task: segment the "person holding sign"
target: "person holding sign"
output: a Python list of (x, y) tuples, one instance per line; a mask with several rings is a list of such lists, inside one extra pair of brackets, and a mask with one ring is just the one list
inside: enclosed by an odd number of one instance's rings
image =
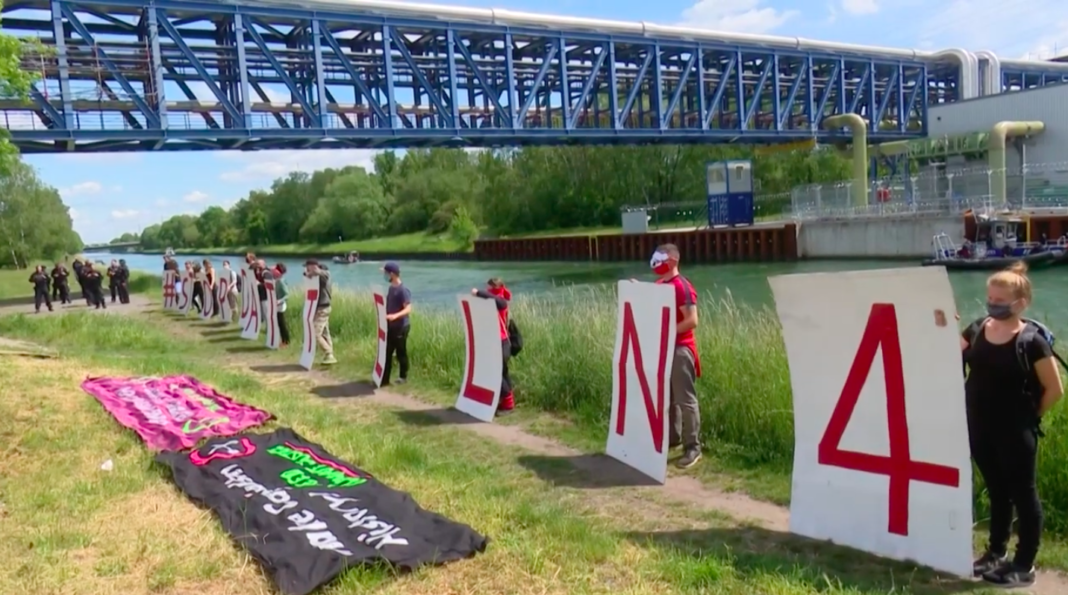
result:
[[(972, 323), (962, 334), (961, 346), (968, 373), (965, 385), (966, 406), (971, 454), (987, 488), (990, 504), (990, 539), (986, 553), (974, 563), (973, 573), (989, 582), (1008, 588), (1027, 587), (1035, 582), (1034, 564), (1039, 547), (1043, 521), (1043, 512), (1036, 485), (1037, 450), (1041, 417), (1062, 397), (1063, 388), (1052, 346), (1052, 336), (1044, 326), (1022, 317), (1032, 299), (1032, 287), (1025, 263), (1020, 262), (993, 275), (987, 281), (987, 316)], [(1006, 554), (1015, 508), (1019, 538), (1014, 558), (1010, 562)]]
[(383, 268), (383, 274), (385, 279), (389, 284), (386, 297), (386, 315), (387, 325), (385, 362), (383, 367), (381, 387), (389, 385), (393, 356), (395, 352), (399, 366), (399, 377), (396, 383), (401, 384), (406, 382), (409, 369), (409, 361), (406, 347), (406, 343), (410, 327), (409, 315), (411, 311), (411, 293), (403, 284), (400, 277), (400, 267), (394, 262), (387, 262)]
[(240, 279), (236, 271), (232, 269), (229, 260), (223, 260), (223, 277), (227, 279), (228, 283), (225, 298), (228, 305), (231, 316), (233, 312), (237, 311), (238, 307), (237, 299), (240, 285)]
[(290, 341), (290, 335), (285, 315), (287, 306), (288, 288), (284, 282), (283, 277), (287, 270), (286, 266), (282, 263), (277, 263), (273, 269), (273, 273), (275, 288), (275, 297), (277, 304), (276, 312), (277, 322), (280, 338), (280, 347), (283, 348), (287, 347)]
[(490, 278), (487, 283), (487, 287), (485, 291), (473, 288), (471, 294), (483, 299), (493, 299), (497, 308), (502, 349), (502, 369), (500, 398), (496, 415), (506, 415), (514, 410), (514, 396), (508, 368), (508, 362), (512, 354), (508, 314), (509, 306), (512, 295), (501, 278)]
[(319, 264), (317, 260), (308, 260), (305, 264), (305, 277), (312, 279), (318, 279), (319, 287), (316, 308), (313, 320), (313, 326), (318, 345), (323, 352), (322, 365), (332, 365), (337, 363), (333, 350), (332, 339), (329, 327), (329, 321), (331, 310), (330, 274), (327, 268)]
[(677, 467), (683, 469), (691, 467), (701, 459), (700, 430), (700, 415), (695, 383), (700, 374), (700, 363), (697, 352), (694, 331), (698, 324), (697, 295), (693, 285), (679, 273), (680, 252), (674, 244), (665, 244), (657, 248), (650, 262), (651, 269), (658, 277), (656, 283), (670, 285), (674, 287), (676, 306), (676, 339), (671, 376), (671, 392), (669, 448), (683, 446), (683, 454), (675, 463)]

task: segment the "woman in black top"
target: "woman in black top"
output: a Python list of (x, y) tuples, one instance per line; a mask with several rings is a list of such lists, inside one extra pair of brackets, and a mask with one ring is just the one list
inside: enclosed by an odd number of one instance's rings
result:
[[(1010, 588), (1031, 586), (1035, 579), (1034, 564), (1042, 532), (1043, 514), (1036, 487), (1036, 468), (1040, 418), (1061, 398), (1063, 387), (1050, 344), (1022, 316), (1032, 300), (1032, 285), (1026, 274), (1026, 265), (1021, 262), (991, 276), (987, 284), (987, 317), (970, 326), (962, 337), (962, 348), (968, 369), (965, 392), (971, 454), (986, 485), (990, 502), (990, 539), (987, 551), (974, 564), (974, 573), (989, 582)], [(1015, 557), (1010, 561), (1007, 556), (1014, 506), (1018, 519), (1018, 541)]]

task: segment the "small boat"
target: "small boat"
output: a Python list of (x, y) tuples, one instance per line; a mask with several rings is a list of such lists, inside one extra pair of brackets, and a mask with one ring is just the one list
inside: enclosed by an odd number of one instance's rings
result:
[(353, 251), (344, 256), (334, 256), (332, 260), (336, 264), (355, 264), (360, 262), (359, 253), (355, 251)]
[(922, 261), (922, 266), (942, 266), (952, 270), (992, 270), (1003, 269), (1018, 261), (1022, 261), (1032, 268), (1047, 266), (1066, 258), (1066, 246), (1060, 246), (1018, 241), (1017, 226), (1022, 222), (1018, 219), (998, 219), (987, 217), (976, 217), (976, 237), (974, 241), (966, 239), (959, 248), (947, 234), (941, 233), (932, 237), (933, 257)]

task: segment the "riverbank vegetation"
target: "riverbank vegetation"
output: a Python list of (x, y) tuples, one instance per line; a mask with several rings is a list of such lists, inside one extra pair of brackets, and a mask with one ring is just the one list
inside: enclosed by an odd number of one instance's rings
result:
[[(70, 212), (63, 202), (57, 190), (43, 183), (32, 168), (21, 160), (18, 150), (10, 141), (8, 131), (0, 127), (0, 267), (27, 267), (31, 258), (40, 257), (51, 259), (79, 251), (82, 247), (81, 239), (73, 229)], [(39, 50), (39, 44), (0, 33), (0, 95), (6, 98), (26, 97), (36, 76), (33, 70), (22, 68), (21, 57), (26, 50)]]
[[(455, 426), (435, 424), (428, 416), (378, 405), (371, 399), (326, 399), (309, 395), (308, 373), (287, 374), (268, 362), (276, 358), (194, 319), (177, 322), (114, 314), (0, 317), (0, 334), (47, 343), (59, 349), (60, 359), (7, 359), (1, 367), (0, 431), (12, 447), (12, 456), (0, 458), (5, 522), (0, 523), (0, 553), (8, 563), (0, 571), (0, 593), (55, 592), (91, 595), (106, 592), (156, 592), (264, 595), (274, 592), (250, 558), (224, 535), (217, 521), (178, 493), (133, 432), (123, 431), (96, 402), (77, 388), (85, 376), (190, 374), (238, 400), (271, 411), (276, 417), (264, 430), (288, 426), (396, 488), (409, 492), (421, 505), (475, 528), (492, 538), (487, 553), (446, 566), (397, 575), (382, 567), (350, 569), (322, 594), (361, 593), (436, 595), (473, 589), (489, 593), (582, 593), (767, 595), (880, 595), (901, 590), (919, 595), (934, 595), (981, 589), (919, 569), (830, 545), (794, 538), (754, 523), (663, 499), (659, 492), (634, 489), (590, 489), (565, 472), (566, 458), (530, 455)], [(338, 295), (338, 346), (354, 368), (367, 368), (371, 342), (359, 338), (366, 327), (362, 296)], [(559, 358), (595, 340), (603, 321), (573, 343), (544, 344), (543, 327), (525, 321), (532, 334), (522, 367), (538, 366), (537, 357)], [(425, 313), (415, 323), (418, 350), (426, 349), (437, 332), (456, 350), (446, 315)], [(443, 347), (439, 352), (418, 353), (413, 378), (436, 381), (431, 361), (455, 363)], [(519, 309), (526, 318), (554, 305), (530, 303)], [(567, 398), (584, 399), (574, 389)]]
[[(183, 249), (234, 251), (250, 249), (280, 254), (292, 251), (315, 253), (386, 250), (396, 252), (460, 251), (468, 249), (477, 237), (504, 237), (580, 227), (590, 228), (619, 227), (621, 207), (632, 205), (660, 207), (661, 225), (689, 228), (701, 223), (698, 210), (707, 197), (705, 168), (707, 161), (748, 156), (751, 149), (719, 146), (540, 147), (511, 150), (469, 151), (454, 149), (407, 150), (402, 157), (390, 151), (376, 155), (372, 173), (355, 166), (307, 173), (297, 172), (274, 182), (269, 190), (255, 190), (228, 210), (214, 205), (198, 215), (179, 215), (144, 229), (139, 237), (128, 232), (115, 238), (114, 242), (140, 240), (146, 250)], [(777, 215), (789, 201), (789, 190), (800, 184), (840, 180), (848, 176), (848, 163), (828, 148), (813, 151), (772, 154), (755, 159), (755, 173), (759, 192), (776, 198), (761, 202), (762, 215)]]

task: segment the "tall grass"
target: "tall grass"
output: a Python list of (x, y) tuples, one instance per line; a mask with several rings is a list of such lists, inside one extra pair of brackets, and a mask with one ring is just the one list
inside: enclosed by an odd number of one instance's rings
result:
[[(703, 374), (696, 385), (702, 413), (701, 440), (718, 456), (746, 466), (784, 471), (791, 468), (794, 448), (793, 409), (788, 366), (779, 321), (773, 310), (737, 304), (729, 294), (723, 299), (704, 298), (700, 301), (701, 325), (696, 334)], [(565, 417), (590, 434), (605, 436), (609, 422), (617, 299), (613, 290), (587, 288), (560, 292), (548, 297), (517, 297), (510, 310), (524, 336), (524, 350), (511, 364), (518, 403)], [(456, 391), (462, 378), (465, 353), (463, 329), (457, 308), (419, 308), (416, 303), (408, 345), (412, 366), (411, 377), (448, 391)], [(1039, 490), (1046, 505), (1047, 527), (1068, 536), (1068, 419), (1061, 407), (1046, 418), (1039, 462)], [(369, 370), (377, 346), (375, 312), (370, 295), (339, 291), (334, 294), (331, 328), (339, 358), (364, 362)], [(294, 302), (287, 311), (291, 328), (300, 335), (300, 307)], [(987, 513), (982, 487), (977, 481), (977, 514), (980, 519)]]

